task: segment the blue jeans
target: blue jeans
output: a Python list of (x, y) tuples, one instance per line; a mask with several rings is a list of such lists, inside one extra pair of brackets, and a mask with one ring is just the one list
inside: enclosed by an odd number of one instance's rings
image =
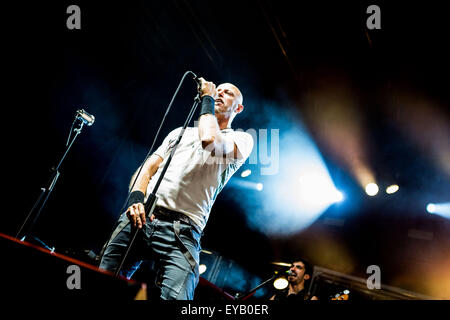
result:
[[(160, 298), (164, 300), (192, 300), (199, 278), (199, 257), (201, 248), (200, 243), (201, 234), (188, 224), (182, 221), (168, 221), (155, 218), (151, 223), (148, 219), (138, 234), (120, 273), (129, 279), (139, 267), (143, 260), (150, 260), (154, 262), (157, 272), (156, 285), (160, 290)], [(112, 272), (116, 271), (131, 239), (134, 229), (129, 222), (111, 241), (106, 248), (99, 267)], [(125, 214), (121, 215), (120, 221), (128, 220)]]

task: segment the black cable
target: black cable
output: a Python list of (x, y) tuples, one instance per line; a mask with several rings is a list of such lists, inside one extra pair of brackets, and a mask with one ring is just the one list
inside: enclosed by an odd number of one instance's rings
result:
[[(181, 140), (185, 130), (187, 126), (190, 122), (200, 101), (200, 88), (198, 88), (198, 93), (196, 97), (186, 120), (176, 140), (175, 145), (166, 161), (166, 162), (152, 191), (149, 195), (146, 203), (145, 204), (145, 210), (147, 215), (150, 216), (152, 213), (157, 200), (156, 193), (175, 152)], [(119, 267), (115, 270), (115, 276), (119, 276), (120, 272), (133, 245), (137, 236), (139, 229), (135, 229), (131, 240), (128, 245), (125, 253), (122, 257)], [(183, 82), (185, 77), (189, 71), (183, 77), (177, 90), (172, 98), (172, 102), (177, 94), (180, 87)], [(197, 81), (197, 77), (194, 73), (194, 80)], [(137, 174), (135, 178), (136, 180), (138, 175)]]
[(69, 144), (70, 139), (73, 129), (73, 128), (77, 119), (77, 117), (75, 117), (74, 121), (73, 121), (70, 129), (68, 138), (66, 144), (66, 148)]
[[(152, 154), (153, 153), (153, 149), (159, 135), (161, 129), (176, 97), (180, 89), (183, 82), (188, 74), (192, 74), (194, 76), (194, 80), (197, 81), (198, 78), (196, 74), (191, 71), (187, 71), (183, 76), (180, 81), (178, 86), (168, 106), (155, 136), (152, 144), (145, 158), (141, 164), (137, 173), (134, 178), (132, 185), (129, 187), (128, 194), (124, 203), (119, 213), (118, 218), (126, 209), (132, 190), (140, 174), (145, 163)], [(118, 224), (116, 223), (110, 234), (110, 235), (99, 256), (102, 257), (108, 243), (111, 239), (113, 233)], [(192, 109), (189, 115), (191, 117)], [(100, 264), (101, 259), (99, 259)]]
[[(150, 213), (152, 213), (157, 200), (156, 193), (162, 180), (175, 152), (187, 126), (191, 120), (200, 101), (200, 94), (198, 94), (195, 99), (187, 118), (177, 138), (175, 145), (167, 159), (166, 163), (163, 168), (156, 183), (145, 204), (145, 208), (146, 214), (150, 216)], [(115, 270), (115, 276), (118, 276), (129, 253), (138, 233), (139, 229), (135, 229), (131, 240), (128, 245), (125, 253), (122, 257), (119, 267)]]

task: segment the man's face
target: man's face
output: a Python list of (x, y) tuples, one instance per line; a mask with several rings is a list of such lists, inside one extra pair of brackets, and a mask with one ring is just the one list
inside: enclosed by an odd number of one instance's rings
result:
[(220, 85), (216, 88), (215, 105), (215, 111), (221, 113), (231, 112), (235, 111), (238, 105), (242, 103), (242, 97), (240, 92), (238, 88), (233, 85), (229, 83), (225, 83)]
[(298, 262), (294, 262), (291, 267), (290, 270), (292, 273), (292, 275), (288, 276), (288, 280), (289, 282), (297, 284), (302, 282), (303, 280), (307, 280), (308, 277), (309, 278), (309, 275), (306, 275), (307, 277), (304, 279), (305, 276), (305, 267), (304, 263), (300, 261), (296, 261)]

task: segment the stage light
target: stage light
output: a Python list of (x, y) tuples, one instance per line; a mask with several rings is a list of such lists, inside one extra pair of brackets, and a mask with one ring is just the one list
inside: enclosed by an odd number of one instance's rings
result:
[(296, 198), (300, 201), (302, 205), (311, 208), (321, 207), (325, 205), (331, 205), (332, 203), (341, 202), (344, 198), (342, 193), (335, 188), (330, 178), (322, 172), (312, 172), (310, 173), (302, 174), (299, 179), (299, 183), (295, 189), (297, 194)]
[(204, 274), (202, 273), (206, 272), (207, 268), (208, 267), (204, 264), (200, 264), (199, 267), (199, 274)]
[(334, 193), (334, 198), (335, 202), (342, 202), (344, 200), (344, 196), (343, 193), (337, 190)]
[(375, 183), (368, 183), (365, 188), (365, 192), (370, 196), (374, 196), (378, 193), (379, 189), (378, 185)]
[(251, 170), (247, 169), (248, 170), (244, 170), (241, 174), (241, 177), (244, 178), (250, 175), (251, 174)]
[[(294, 115), (285, 114), (277, 116), (279, 108), (270, 113), (271, 119), (270, 127), (279, 128), (280, 134), (276, 141), (277, 149), (273, 146), (271, 136), (270, 143), (267, 137), (261, 140), (261, 135), (258, 142), (258, 162), (256, 163), (261, 171), (261, 180), (254, 182), (242, 177), (232, 177), (226, 187), (235, 189), (239, 204), (242, 208), (250, 228), (259, 230), (265, 234), (284, 235), (295, 233), (307, 228), (319, 218), (331, 205), (344, 199), (343, 194), (338, 191), (333, 181), (319, 150), (309, 135), (307, 131)], [(276, 163), (277, 171), (269, 174), (262, 171), (269, 164)], [(274, 157), (268, 160), (269, 146), (271, 155), (275, 148), (275, 154), (279, 154), (283, 157)], [(253, 174), (258, 169), (251, 168)]]
[(431, 215), (432, 214), (438, 215), (442, 217), (449, 218), (450, 220), (450, 202), (446, 202), (448, 203), (429, 203), (426, 207), (427, 213), (428, 211)]
[[(297, 232), (308, 227), (318, 219), (331, 205), (344, 199), (342, 192), (338, 191), (317, 148), (306, 133), (293, 131), (289, 134), (285, 133), (282, 139), (282, 145), (290, 146), (283, 150), (283, 156), (280, 163), (280, 173), (270, 178), (269, 182), (264, 182), (265, 197), (269, 197), (262, 201), (264, 212), (256, 210), (248, 217), (264, 232), (285, 235), (292, 232)], [(270, 219), (271, 223), (267, 225), (267, 219), (263, 218), (263, 215), (269, 216), (274, 215), (275, 219)]]
[(237, 178), (232, 178), (228, 184), (229, 185), (235, 187), (243, 188), (248, 189), (260, 191), (264, 190), (263, 189), (263, 184), (250, 181), (246, 179), (243, 179), (239, 177)]
[(430, 213), (432, 214), (435, 213), (436, 208), (435, 204), (431, 203), (427, 205), (426, 210)]
[(289, 284), (286, 278), (284, 277), (280, 277), (276, 279), (275, 279), (273, 283), (273, 285), (277, 290), (281, 290), (285, 289), (288, 285)]
[(399, 190), (399, 186), (394, 184), (395, 185), (391, 185), (386, 188), (386, 193), (388, 194), (392, 194), (398, 191)]

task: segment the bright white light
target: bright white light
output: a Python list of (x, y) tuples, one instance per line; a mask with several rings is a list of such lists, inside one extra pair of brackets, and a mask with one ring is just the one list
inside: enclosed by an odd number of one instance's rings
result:
[(248, 170), (244, 170), (241, 174), (241, 177), (245, 178), (246, 177), (250, 175), (251, 174), (251, 170), (247, 169)]
[(234, 178), (230, 180), (229, 185), (231, 186), (248, 189), (260, 191), (264, 190), (263, 189), (263, 184), (250, 181), (247, 179), (243, 179), (239, 177), (238, 178)]
[(343, 201), (343, 194), (336, 189), (328, 177), (322, 173), (305, 173), (300, 176), (299, 181), (297, 188), (298, 195), (296, 196), (301, 204), (306, 207), (311, 208), (317, 208), (329, 205), (333, 203)]
[(448, 203), (429, 203), (426, 208), (427, 211), (431, 214), (433, 214), (441, 216), (450, 219), (450, 202), (446, 202)]
[(375, 183), (370, 183), (366, 185), (365, 189), (366, 193), (370, 196), (374, 196), (378, 193), (379, 189), (378, 185)]
[(273, 285), (277, 290), (281, 290), (285, 289), (288, 285), (288, 282), (286, 278), (282, 277), (279, 277), (281, 278), (277, 278), (274, 282)]
[(199, 274), (203, 274), (207, 269), (207, 266), (204, 264), (200, 264), (199, 267)]
[(336, 202), (342, 202), (344, 200), (344, 196), (343, 193), (337, 190), (336, 190), (334, 195), (335, 201)]
[(430, 213), (435, 213), (436, 207), (436, 205), (432, 203), (431, 203), (427, 205), (426, 210)]
[(398, 191), (399, 190), (399, 186), (394, 184), (395, 185), (391, 185), (386, 188), (386, 193), (388, 194), (392, 194)]
[[(265, 234), (278, 235), (285, 235), (295, 233), (305, 229), (313, 223), (333, 204), (344, 199), (344, 195), (337, 190), (320, 153), (313, 141), (300, 123), (292, 120), (296, 117), (285, 118), (283, 114), (282, 121), (278, 118), (271, 124), (281, 127), (279, 139), (273, 139), (279, 135), (271, 132), (270, 138), (261, 134), (262, 139), (259, 143), (258, 153), (267, 155), (261, 161), (261, 165), (259, 169), (252, 169), (253, 173), (257, 170), (264, 176), (263, 186), (264, 192), (248, 192), (238, 200), (245, 213), (249, 227), (257, 229)], [(231, 179), (226, 187), (243, 188), (255, 190), (260, 190), (262, 186), (238, 176)], [(279, 111), (275, 108), (274, 115)], [(277, 156), (283, 154), (282, 158)], [(271, 168), (270, 170), (261, 170)]]

